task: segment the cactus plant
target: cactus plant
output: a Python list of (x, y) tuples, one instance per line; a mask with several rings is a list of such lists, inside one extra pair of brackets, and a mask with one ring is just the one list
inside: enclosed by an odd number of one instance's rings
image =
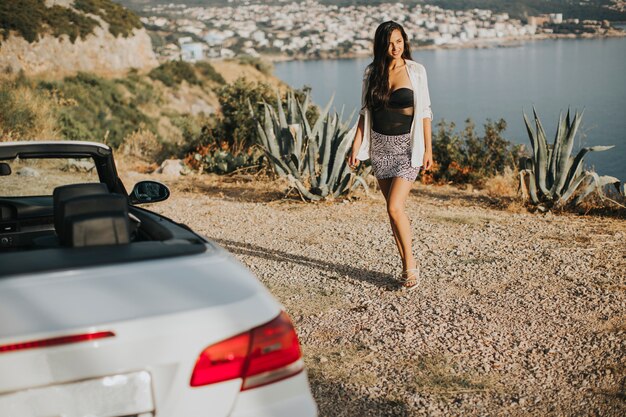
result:
[(205, 172), (210, 172), (218, 174), (227, 174), (249, 167), (255, 167), (259, 165), (263, 156), (263, 152), (258, 149), (252, 149), (245, 153), (241, 152), (237, 154), (233, 154), (229, 150), (221, 149), (216, 149), (210, 146), (197, 148), (196, 152), (189, 154), (185, 161), (188, 165), (194, 169), (198, 169)]
[(355, 131), (342, 121), (343, 111), (341, 115), (329, 112), (332, 99), (322, 111), (315, 125), (311, 127), (305, 116), (310, 102), (308, 92), (301, 103), (289, 91), (286, 102), (287, 114), (283, 109), (282, 100), (277, 92), (278, 107), (276, 111), (265, 102), (263, 117), (256, 117), (258, 138), (276, 173), (280, 176), (288, 178), (304, 199), (311, 201), (336, 198), (349, 192), (361, 184), (367, 191), (367, 186), (362, 176), (352, 172), (346, 159)]
[(588, 152), (608, 150), (614, 146), (596, 146), (582, 148), (574, 158), (571, 154), (575, 137), (582, 118), (583, 112), (576, 111), (572, 120), (569, 109), (564, 120), (560, 114), (554, 144), (548, 146), (545, 132), (535, 109), (533, 108), (535, 127), (534, 130), (525, 112), (523, 115), (528, 134), (531, 142), (533, 153), (530, 158), (523, 158), (520, 162), (520, 187), (528, 197), (531, 203), (543, 209), (559, 208), (568, 203), (573, 196), (578, 194), (572, 204), (577, 205), (588, 195), (595, 190), (601, 193), (604, 186), (608, 184), (620, 183), (618, 179), (610, 176), (601, 176), (591, 171), (583, 170), (583, 163), (584, 157)]

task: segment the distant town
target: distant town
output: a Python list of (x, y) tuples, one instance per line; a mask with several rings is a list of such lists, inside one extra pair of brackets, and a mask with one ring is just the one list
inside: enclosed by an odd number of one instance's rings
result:
[(612, 27), (608, 21), (564, 19), (561, 13), (531, 16), (525, 22), (510, 18), (507, 13), (495, 13), (489, 10), (475, 9), (464, 11), (446, 10), (434, 5), (417, 5), (410, 7), (396, 2), (373, 6), (364, 5), (343, 7), (322, 4), (312, 0), (275, 5), (250, 4), (233, 7), (190, 7), (178, 4), (147, 6), (142, 9), (142, 22), (151, 31), (157, 54), (162, 61), (177, 59), (196, 61), (208, 58), (230, 58), (238, 56), (265, 57), (272, 59), (305, 59), (365, 56), (371, 54), (373, 33), (379, 23), (388, 20), (395, 20), (403, 25), (414, 48), (484, 47), (510, 44), (526, 40), (565, 36), (623, 36), (625, 32)]

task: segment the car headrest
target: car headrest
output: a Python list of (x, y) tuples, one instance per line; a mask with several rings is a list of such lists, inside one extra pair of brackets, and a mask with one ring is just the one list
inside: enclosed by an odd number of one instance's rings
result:
[(58, 235), (61, 231), (64, 214), (63, 210), (64, 208), (62, 202), (75, 197), (88, 195), (103, 194), (107, 194), (109, 191), (105, 183), (80, 183), (78, 184), (72, 184), (56, 187), (53, 192), (53, 201), (54, 221), (55, 229)]
[(126, 244), (130, 242), (130, 229), (128, 213), (128, 202), (126, 197), (118, 194), (98, 194), (72, 198), (61, 203), (64, 214), (59, 240), (62, 245), (75, 247), (90, 246)]

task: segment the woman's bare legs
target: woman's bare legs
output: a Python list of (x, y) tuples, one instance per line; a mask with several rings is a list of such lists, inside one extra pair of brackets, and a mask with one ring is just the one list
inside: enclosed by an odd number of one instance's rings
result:
[(402, 253), (403, 269), (406, 270), (415, 268), (416, 262), (412, 250), (412, 239), (410, 222), (405, 212), (405, 204), (413, 183), (402, 178), (395, 177), (392, 181), (387, 202), (387, 211), (396, 230), (398, 239), (402, 248)]
[[(389, 200), (388, 198), (393, 178), (388, 178), (384, 179), (378, 179), (379, 186), (384, 196), (387, 206)], [(391, 217), (389, 217), (390, 222), (394, 239), (396, 243), (401, 259), (404, 259), (403, 248), (400, 242), (396, 228), (393, 221)]]
[(412, 240), (410, 224), (408, 217), (405, 212), (405, 204), (413, 183), (402, 178), (394, 178), (378, 180), (382, 191), (387, 203), (387, 210), (390, 220), (393, 233), (403, 264), (403, 270), (412, 269), (417, 265), (412, 251)]

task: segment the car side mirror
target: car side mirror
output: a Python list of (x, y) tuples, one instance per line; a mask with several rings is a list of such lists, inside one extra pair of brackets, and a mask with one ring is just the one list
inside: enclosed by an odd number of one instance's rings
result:
[(134, 186), (129, 198), (131, 204), (135, 204), (152, 203), (166, 200), (170, 196), (170, 192), (167, 186), (159, 182), (147, 180), (149, 181), (140, 181)]
[(0, 163), (0, 176), (6, 176), (11, 175), (12, 172), (11, 169), (10, 165), (6, 163)]

